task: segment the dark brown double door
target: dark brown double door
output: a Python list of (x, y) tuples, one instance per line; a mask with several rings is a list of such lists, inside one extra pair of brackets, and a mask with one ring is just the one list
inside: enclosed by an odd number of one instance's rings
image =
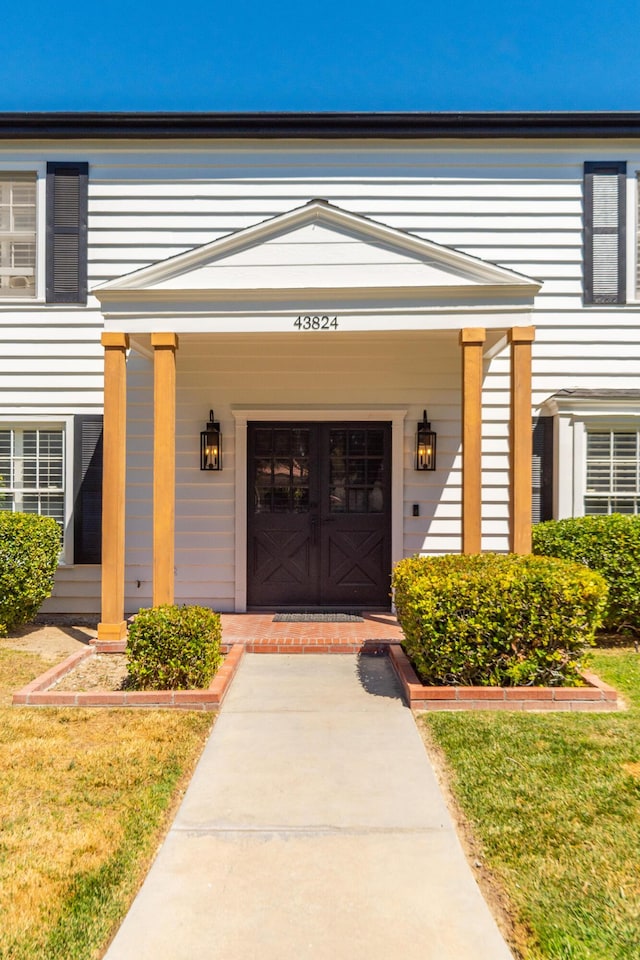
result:
[(324, 423), (277, 423), (250, 423), (248, 429), (248, 604), (253, 607), (358, 609), (389, 606), (391, 517), (390, 510), (391, 424), (374, 422)]

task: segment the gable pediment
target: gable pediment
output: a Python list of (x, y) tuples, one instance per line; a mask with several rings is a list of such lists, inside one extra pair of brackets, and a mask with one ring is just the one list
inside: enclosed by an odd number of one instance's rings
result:
[(394, 291), (467, 298), (474, 295), (534, 297), (541, 283), (509, 270), (342, 209), (322, 200), (315, 200), (289, 212), (96, 287), (93, 292), (104, 303), (125, 299), (225, 299), (237, 292), (264, 292), (265, 297), (283, 291), (331, 290), (353, 296)]

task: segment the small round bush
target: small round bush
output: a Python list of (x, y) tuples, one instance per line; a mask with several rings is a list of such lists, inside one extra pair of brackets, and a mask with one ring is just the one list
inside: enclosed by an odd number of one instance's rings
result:
[(135, 689), (148, 690), (206, 688), (215, 674), (222, 660), (220, 649), (221, 633), (221, 623), (219, 614), (200, 606), (180, 606), (168, 604), (149, 609), (141, 609), (134, 619), (128, 632), (127, 655), (129, 680)]
[(51, 595), (59, 558), (61, 543), (60, 528), (54, 519), (33, 514), (0, 511), (0, 636), (6, 636), (8, 631), (29, 621), (35, 616), (44, 600)]
[(394, 570), (393, 583), (398, 619), (405, 635), (403, 647), (424, 683), (439, 685), (487, 685), (504, 686), (531, 685), (555, 686), (580, 684), (581, 657), (593, 639), (606, 598), (607, 585), (601, 576), (576, 563), (545, 557), (485, 554), (410, 558), (400, 562)]
[(535, 526), (533, 532), (533, 553), (540, 555), (551, 556), (575, 561), (599, 572), (606, 579), (609, 589), (608, 600), (603, 617), (603, 628), (613, 631), (628, 629), (640, 633), (640, 516), (613, 514), (602, 516), (589, 516), (546, 522)]

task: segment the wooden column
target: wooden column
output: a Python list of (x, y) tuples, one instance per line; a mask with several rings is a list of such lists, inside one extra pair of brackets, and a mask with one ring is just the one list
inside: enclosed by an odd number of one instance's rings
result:
[(517, 554), (531, 553), (532, 450), (532, 418), (531, 395), (532, 343), (535, 337), (535, 327), (513, 327), (508, 333), (511, 346), (511, 397), (509, 465), (510, 469), (510, 550)]
[(486, 338), (485, 328), (465, 328), (460, 331), (460, 344), (462, 348), (462, 552), (468, 554), (481, 552), (481, 439), (482, 417), (481, 405), (482, 401), (483, 345)]
[(178, 336), (173, 333), (155, 333), (150, 336), (154, 352), (154, 444), (153, 467), (153, 606), (174, 603), (175, 519), (175, 438), (176, 398), (176, 360), (175, 353), (178, 346)]
[(107, 642), (125, 640), (127, 631), (124, 616), (125, 547), (126, 426), (126, 352), (129, 346), (129, 337), (123, 333), (103, 333), (101, 339), (104, 350), (104, 397), (103, 464), (102, 541), (102, 588), (101, 621), (98, 625), (98, 640)]

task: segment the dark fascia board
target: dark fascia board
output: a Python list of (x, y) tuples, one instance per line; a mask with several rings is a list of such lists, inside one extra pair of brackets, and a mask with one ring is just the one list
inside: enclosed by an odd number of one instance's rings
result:
[(620, 399), (622, 400), (629, 399), (640, 400), (640, 389), (618, 389), (614, 388), (608, 389), (565, 388), (552, 395), (549, 399), (592, 399), (597, 400), (601, 399), (610, 400)]
[(241, 139), (449, 139), (632, 138), (640, 138), (640, 112), (616, 112), (353, 112), (291, 113), (107, 112), (0, 112), (0, 139)]

